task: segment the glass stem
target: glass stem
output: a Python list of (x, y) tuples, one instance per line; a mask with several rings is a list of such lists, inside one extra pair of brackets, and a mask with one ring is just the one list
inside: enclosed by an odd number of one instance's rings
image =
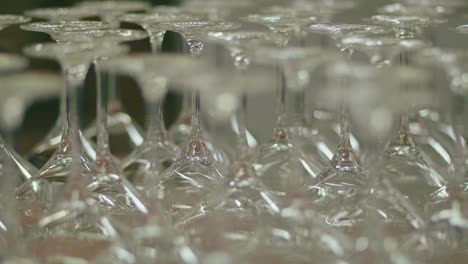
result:
[(167, 136), (165, 128), (164, 120), (163, 115), (163, 99), (157, 99), (157, 100), (149, 102), (147, 108), (148, 115), (149, 121), (149, 125), (146, 137), (145, 142), (150, 144), (154, 144), (159, 142), (163, 142), (167, 140)]
[(465, 168), (466, 148), (462, 133), (464, 125), (464, 120), (465, 104), (466, 104), (464, 96), (454, 95), (452, 101), (452, 112), (451, 114), (456, 146), (455, 147), (455, 152), (452, 159), (452, 168), (448, 185), (449, 191), (451, 193), (455, 193), (455, 195), (461, 194), (464, 191), (462, 186), (465, 178)]
[(115, 74), (111, 73), (107, 73), (103, 76), (107, 76), (105, 78), (107, 83), (105, 87), (103, 88), (107, 89), (107, 101), (106, 108), (107, 106), (109, 112), (111, 113), (115, 113), (121, 110), (122, 104), (121, 106), (120, 95), (120, 88), (117, 81), (117, 77)]
[(191, 135), (191, 139), (196, 139), (200, 138), (201, 134), (200, 121), (200, 93), (197, 89), (192, 92), (192, 111), (191, 128), (191, 132), (190, 130)]
[(73, 179), (68, 187), (76, 189), (74, 188), (78, 182), (73, 182), (78, 179), (77, 175), (81, 175), (81, 143), (79, 131), (79, 125), (80, 119), (79, 112), (79, 108), (80, 93), (84, 85), (86, 75), (89, 65), (85, 64), (73, 64), (69, 65), (65, 64), (63, 67), (63, 71), (66, 83), (66, 87), (68, 96), (66, 107), (67, 113), (66, 124), (64, 127), (68, 136), (72, 143), (71, 151), (72, 155), (72, 177)]
[(150, 37), (150, 41), (151, 49), (153, 54), (157, 54), (162, 52), (162, 45), (164, 38), (165, 32), (163, 31), (151, 31), (147, 30), (148, 33)]
[(237, 123), (238, 134), (237, 143), (237, 151), (238, 159), (239, 159), (249, 153), (249, 148), (246, 129), (247, 129), (247, 96), (244, 92), (241, 96), (241, 105), (236, 115)]
[(275, 130), (275, 137), (278, 139), (286, 139), (287, 137), (286, 126), (286, 82), (284, 74), (280, 67), (278, 65), (277, 70), (278, 81), (277, 96), (277, 120)]
[(109, 144), (109, 140), (107, 128), (107, 98), (108, 88), (113, 88), (109, 85), (116, 84), (110, 81), (116, 77), (114, 74), (109, 74), (102, 72), (101, 67), (101, 62), (99, 59), (94, 61), (96, 71), (97, 85), (97, 103), (96, 107), (97, 111), (97, 118), (96, 122), (97, 134), (97, 155), (105, 155), (110, 153)]
[(351, 149), (350, 133), (349, 122), (349, 110), (347, 106), (346, 106), (344, 102), (341, 107), (341, 112), (340, 117), (341, 115), (340, 126), (340, 135), (341, 137), (339, 146), (344, 148)]

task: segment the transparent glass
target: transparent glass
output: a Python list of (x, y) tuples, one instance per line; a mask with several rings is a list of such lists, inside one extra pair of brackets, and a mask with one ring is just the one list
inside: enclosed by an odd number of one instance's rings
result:
[(11, 25), (18, 24), (26, 23), (30, 21), (32, 19), (23, 16), (17, 15), (2, 15), (4, 14), (0, 15), (0, 30), (2, 30), (7, 27)]

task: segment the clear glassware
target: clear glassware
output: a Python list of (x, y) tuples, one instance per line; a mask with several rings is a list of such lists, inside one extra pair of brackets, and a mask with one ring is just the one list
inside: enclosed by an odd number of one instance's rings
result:
[(449, 15), (454, 12), (454, 9), (451, 7), (440, 5), (436, 5), (432, 6), (432, 5), (427, 6), (423, 5), (417, 5), (419, 4), (414, 5), (410, 3), (398, 3), (398, 2), (383, 6), (377, 9), (377, 12), (381, 14), (398, 15), (418, 15), (432, 17), (445, 16)]
[(59, 95), (62, 82), (58, 75), (53, 74), (33, 72), (25, 72), (27, 73), (12, 74), (4, 76), (0, 76), (0, 79), (4, 86), (3, 95), (4, 95), (0, 101), (0, 105), (2, 105), (1, 125), (5, 136), (9, 144), (5, 143), (3, 138), (0, 137), (1, 147), (3, 154), (11, 160), (16, 170), (9, 172), (14, 174), (22, 182), (28, 180), (37, 172), (37, 168), (21, 157), (14, 149), (17, 138), (16, 136), (22, 123), (25, 112), (33, 102), (51, 98)]
[(94, 10), (72, 7), (60, 7), (58, 8), (40, 8), (24, 11), (25, 15), (35, 18), (44, 19), (50, 21), (56, 22), (61, 21), (75, 21), (90, 17), (96, 16), (98, 13)]
[(238, 17), (242, 14), (249, 12), (249, 8), (255, 8), (256, 3), (251, 1), (243, 0), (233, 2), (231, 1), (216, 1), (211, 0), (207, 1), (189, 1), (185, 2), (181, 5), (181, 9), (185, 10), (190, 13), (194, 14), (208, 20), (225, 20), (234, 19)]
[[(204, 44), (204, 37), (208, 31), (226, 31), (238, 29), (242, 26), (238, 23), (219, 21), (200, 21), (193, 20), (189, 21), (183, 21), (161, 22), (158, 26), (166, 30), (170, 30), (181, 34), (185, 39), (189, 47), (190, 53), (193, 57), (199, 57), (202, 55)], [(201, 133), (198, 137), (203, 135), (205, 144), (209, 151), (208, 155), (212, 155), (215, 160), (219, 161), (221, 166), (225, 166), (228, 165), (228, 158), (226, 153), (222, 150), (215, 147), (208, 136), (201, 130), (201, 123), (198, 123), (198, 120), (194, 120), (193, 116), (187, 112), (189, 103), (184, 106), (178, 119), (169, 129), (169, 135), (176, 145), (183, 149), (193, 136), (192, 132), (196, 131)], [(188, 99), (191, 98), (192, 104), (196, 102), (197, 92), (193, 92), (191, 96), (188, 94), (183, 95)], [(196, 124), (192, 124), (188, 121), (197, 122)], [(193, 128), (193, 126), (200, 126), (200, 127)]]
[[(206, 256), (224, 250), (230, 252), (242, 251), (250, 244), (249, 240), (253, 237), (258, 227), (261, 223), (259, 216), (263, 214), (279, 214), (282, 208), (280, 201), (258, 178), (249, 160), (249, 153), (246, 151), (248, 147), (244, 136), (243, 141), (238, 143), (235, 161), (227, 174), (224, 175), (224, 184), (215, 188), (213, 192), (209, 193), (177, 222), (177, 228), (185, 233), (189, 242), (199, 255)], [(251, 67), (248, 72), (231, 73), (230, 79), (242, 79), (241, 83), (232, 82), (219, 89), (219, 86), (209, 86), (216, 89), (206, 91), (205, 100), (216, 102), (207, 106), (212, 111), (220, 113), (220, 118), (214, 122), (224, 120), (225, 115), (230, 116), (236, 114), (236, 107), (228, 107), (230, 102), (238, 108), (240, 112), (244, 112), (241, 97), (247, 94), (261, 94), (271, 89), (275, 79), (272, 71), (262, 71)], [(240, 129), (245, 129), (244, 120), (239, 120)], [(199, 79), (200, 83), (195, 85), (202, 87), (205, 83), (203, 79)], [(244, 116), (245, 112), (237, 115)]]
[(3, 153), (2, 152), (0, 157), (2, 166), (1, 175), (0, 200), (1, 204), (0, 223), (0, 255), (3, 263), (21, 263), (22, 261), (25, 263), (37, 263), (28, 253), (28, 251), (24, 244), (24, 230), (22, 224), (25, 222), (21, 218), (22, 215), (18, 213), (20, 207), (16, 199), (14, 191), (16, 187), (20, 182), (20, 178), (16, 177), (15, 172), (17, 170), (16, 163)]
[(96, 12), (100, 16), (103, 21), (111, 25), (112, 28), (119, 28), (120, 22), (117, 17), (125, 13), (129, 12), (144, 11), (150, 8), (150, 4), (146, 2), (140, 1), (82, 1), (77, 4), (77, 7), (87, 10), (91, 12)]
[[(118, 83), (116, 77), (110, 76), (108, 81), (109, 85), (108, 100), (108, 128), (111, 145), (115, 151), (119, 147), (121, 153), (115, 153), (119, 158), (123, 158), (129, 154), (138, 146), (142, 144), (143, 140), (143, 131), (138, 123), (135, 119), (123, 106)], [(82, 8), (86, 10), (94, 10), (103, 21), (109, 24), (111, 28), (116, 29), (120, 27), (120, 21), (118, 17), (126, 13), (131, 12), (146, 11), (152, 6), (148, 3), (143, 1), (107, 1), (83, 1), (76, 4), (77, 8)], [(97, 130), (96, 126), (92, 125), (85, 130), (86, 139), (97, 137)]]
[[(206, 42), (217, 43), (223, 45), (227, 48), (233, 61), (233, 64), (236, 69), (241, 72), (247, 72), (252, 63), (252, 53), (254, 49), (263, 43), (266, 45), (272, 42), (271, 36), (268, 32), (260, 31), (237, 30), (229, 32), (217, 31), (208, 32), (206, 38)], [(258, 144), (256, 139), (247, 128), (246, 119), (248, 98), (247, 94), (242, 95), (242, 108), (237, 115), (233, 115), (230, 121), (230, 129), (232, 129), (235, 135), (235, 144), (243, 144), (237, 148), (224, 147), (228, 152), (229, 155), (238, 158), (242, 156), (245, 157), (251, 156)], [(227, 144), (233, 144), (233, 142), (224, 142)]]
[(168, 13), (159, 13), (164, 10), (156, 11), (152, 10), (151, 13), (139, 14), (125, 14), (118, 17), (119, 20), (123, 22), (133, 23), (139, 25), (147, 32), (150, 37), (150, 41), (151, 47), (153, 53), (157, 53), (161, 52), (161, 48), (165, 33), (166, 33), (166, 29), (158, 24), (162, 22), (181, 21), (187, 20), (188, 21), (192, 21), (197, 19), (195, 16), (187, 14), (182, 11), (175, 13), (170, 12)]
[[(277, 118), (272, 138), (267, 142), (259, 146), (256, 153), (253, 158), (253, 165), (258, 175), (264, 184), (280, 196), (287, 196), (287, 191), (294, 186), (298, 189), (306, 189), (310, 183), (320, 172), (322, 168), (318, 162), (304, 155), (301, 148), (295, 146), (294, 135), (300, 134), (301, 120), (295, 116), (288, 120), (286, 113), (286, 93), (288, 89), (300, 95), (309, 83), (307, 78), (302, 78), (309, 71), (313, 71), (315, 67), (319, 65), (326, 56), (327, 52), (321, 49), (292, 47), (282, 48), (263, 47), (255, 52), (254, 61), (264, 64), (275, 65), (277, 69), (277, 101), (276, 105), (277, 109)], [(298, 104), (298, 115), (301, 116), (303, 111)]]
[[(108, 101), (103, 102), (106, 106), (106, 114), (108, 122), (107, 132), (109, 135), (109, 143), (112, 154), (119, 158), (123, 158), (133, 151), (143, 140), (141, 133), (141, 129), (133, 122), (128, 119), (124, 122), (120, 122), (115, 119), (115, 115), (107, 113), (109, 108)], [(148, 36), (144, 31), (138, 30), (108, 29), (101, 29), (97, 30), (88, 30), (75, 32), (73, 31), (61, 33), (59, 38), (62, 43), (68, 42), (73, 43), (85, 42), (89, 41), (97, 43), (120, 43), (144, 39)], [(103, 82), (98, 84), (106, 93), (106, 98), (112, 91), (111, 87), (115, 77), (105, 75), (97, 71), (96, 73)], [(92, 125), (85, 129), (84, 134), (86, 138), (91, 139), (96, 142), (99, 142), (98, 122), (92, 122)], [(123, 113), (117, 117), (123, 118)], [(95, 64), (100, 62), (96, 60)]]
[(23, 16), (17, 15), (9, 15), (3, 14), (1, 15), (0, 16), (0, 30), (2, 30), (7, 27), (11, 25), (18, 24), (26, 23), (30, 21), (32, 19)]
[(140, 188), (158, 185), (166, 172), (175, 166), (174, 160), (181, 152), (172, 144), (168, 142), (163, 123), (161, 103), (166, 90), (169, 79), (179, 72), (173, 69), (186, 69), (189, 75), (193, 72), (198, 71), (196, 67), (203, 65), (197, 63), (188, 57), (175, 55), (171, 55), (149, 56), (145, 54), (139, 56), (125, 57), (111, 61), (106, 65), (107, 69), (133, 76), (137, 81), (142, 89), (144, 94), (148, 101), (148, 116), (150, 117), (151, 123), (146, 139), (145, 148), (139, 148), (122, 164), (129, 174), (131, 171), (131, 180)]
[(240, 18), (241, 21), (263, 25), (270, 29), (274, 37), (276, 45), (279, 47), (284, 47), (288, 45), (288, 43), (293, 37), (298, 35), (302, 29), (308, 26), (317, 22), (318, 17), (308, 14), (302, 17), (298, 17), (292, 16), (288, 14), (251, 14)]
[[(66, 125), (66, 111), (65, 106), (66, 104), (67, 92), (64, 87), (60, 101), (60, 111), (59, 116), (54, 126), (43, 139), (32, 148), (28, 154), (28, 160), (37, 167), (41, 167), (45, 164), (60, 145), (64, 125)], [(63, 21), (61, 22), (42, 22), (23, 25), (22, 29), (30, 31), (43, 32), (51, 35), (60, 44), (60, 33), (66, 32), (104, 29), (110, 27), (106, 23), (95, 21)], [(94, 149), (88, 140), (82, 137), (82, 144), (85, 151), (90, 159), (95, 159), (96, 155)]]
[[(395, 67), (384, 68), (377, 70), (373, 67), (353, 63), (347, 66), (360, 75), (361, 80), (346, 83), (350, 94), (347, 98), (349, 113), (356, 121), (356, 130), (366, 138), (366, 143), (372, 151), (371, 155), (375, 157), (362, 168), (365, 175), (365, 181), (357, 182), (352, 182), (354, 175), (348, 174), (341, 178), (330, 178), (331, 182), (327, 188), (327, 179), (316, 186), (312, 186), (312, 195), (311, 202), (322, 216), (325, 223), (339, 229), (358, 242), (363, 239), (368, 241), (372, 239), (376, 232), (394, 243), (397, 250), (404, 250), (398, 254), (421, 252), (428, 254), (432, 249), (433, 245), (428, 233), (429, 226), (422, 210), (414, 205), (401, 190), (392, 177), (382, 173), (385, 158), (380, 154), (384, 152), (386, 139), (393, 133), (392, 128), (398, 124), (399, 111), (406, 103), (401, 100), (398, 88), (400, 84), (398, 80), (420, 74), (419, 70), (405, 67), (401, 68)], [(322, 88), (320, 93), (316, 93), (316, 99), (326, 102), (329, 106), (342, 107), (342, 91), (339, 85), (333, 84)], [(420, 90), (410, 86), (406, 95), (407, 101), (418, 102), (430, 102), (430, 98)], [(380, 249), (357, 244), (357, 258), (365, 257), (366, 252)], [(376, 225), (380, 226), (375, 229), (371, 228)], [(366, 101), (365, 105), (362, 100)]]
[(446, 18), (436, 17), (432, 17), (412, 15), (376, 15), (371, 17), (368, 21), (381, 25), (392, 27), (395, 33), (397, 38), (402, 39), (412, 39), (416, 38), (423, 39), (423, 28), (427, 28), (436, 25), (447, 23), (448, 20)]
[(161, 180), (156, 184), (149, 184), (145, 190), (148, 196), (162, 200), (164, 205), (168, 210), (173, 218), (174, 224), (179, 221), (196, 206), (203, 200), (206, 195), (213, 191), (222, 184), (224, 178), (219, 169), (220, 164), (212, 156), (210, 152), (207, 148), (200, 129), (200, 94), (208, 89), (216, 87), (234, 85), (242, 85), (244, 80), (235, 75), (231, 72), (215, 71), (210, 71), (209, 67), (205, 67), (204, 71), (193, 75), (188, 76), (183, 79), (172, 80), (176, 84), (173, 86), (182, 90), (189, 89), (194, 90), (194, 96), (191, 133), (190, 139), (181, 155), (175, 162), (162, 176)]
[[(397, 189), (419, 210), (423, 211), (429, 198), (437, 199), (435, 198), (443, 199), (447, 194), (445, 190), (446, 179), (428, 162), (428, 158), (423, 154), (408, 127), (408, 114), (411, 108), (416, 108), (422, 104), (415, 103), (404, 101), (408, 103), (402, 109), (399, 128), (397, 134), (390, 141), (386, 148), (380, 172), (384, 177), (388, 177), (396, 189)], [(400, 92), (406, 96), (409, 88), (415, 89), (419, 88), (422, 94), (427, 87), (427, 76), (423, 74), (415, 74), (412, 76), (402, 76), (400, 80), (401, 81)]]
[[(163, 118), (162, 101), (167, 89), (166, 78), (170, 77), (178, 69), (186, 69), (188, 72), (194, 64), (193, 61), (188, 58), (178, 55), (161, 54), (157, 56), (153, 56), (146, 54), (141, 54), (114, 59), (105, 65), (105, 68), (116, 73), (129, 75), (136, 79), (140, 86), (147, 101), (147, 118), (150, 124), (148, 128), (144, 143), (126, 158), (122, 162), (121, 166), (125, 175), (137, 188), (142, 189), (150, 183), (156, 183), (161, 179), (163, 172), (169, 168), (180, 155), (180, 149), (171, 142), (168, 137), (165, 128)], [(166, 64), (166, 68), (161, 67)]]
[[(73, 161), (72, 156), (74, 149), (72, 138), (76, 132), (78, 137), (81, 138), (81, 134), (78, 127), (75, 131), (71, 125), (73, 117), (70, 112), (70, 104), (78, 104), (72, 100), (78, 100), (78, 96), (72, 96), (73, 90), (76, 86), (83, 85), (84, 80), (91, 62), (94, 58), (109, 56), (120, 53), (126, 48), (122, 46), (115, 46), (103, 45), (95, 46), (89, 43), (85, 44), (69, 44), (65, 45), (55, 44), (39, 44), (28, 47), (23, 51), (30, 56), (42, 58), (56, 59), (61, 65), (67, 92), (67, 98), (63, 107), (66, 112), (61, 141), (58, 147), (47, 163), (42, 167), (36, 175), (19, 187), (18, 192), (18, 196), (27, 200), (47, 200), (54, 199), (54, 195), (63, 188), (63, 184), (72, 173), (72, 167)], [(90, 163), (84, 151), (79, 153), (79, 158), (81, 167), (80, 171), (89, 175), (90, 169)], [(81, 141), (79, 147), (81, 151)]]
[(348, 102), (345, 98), (351, 96), (348, 87), (352, 87), (358, 83), (367, 81), (371, 79), (375, 72), (372, 68), (363, 66), (359, 67), (355, 67), (342, 61), (336, 61), (323, 68), (325, 79), (324, 87), (339, 87), (341, 92), (343, 93), (341, 97), (337, 98), (341, 114), (341, 138), (336, 151), (328, 166), (314, 178), (310, 185), (309, 190), (318, 204), (324, 203), (325, 204), (336, 199), (347, 199), (359, 193), (367, 181), (367, 176), (365, 175), (359, 159), (351, 146), (349, 134), (349, 107)]
[(90, 43), (61, 45), (57, 44), (37, 44), (26, 48), (24, 52), (32, 56), (58, 60), (62, 67), (69, 98), (66, 102), (67, 116), (67, 124), (64, 128), (64, 137), (66, 146), (62, 146), (64, 151), (58, 151), (45, 167), (49, 165), (53, 172), (54, 167), (60, 169), (63, 173), (54, 175), (50, 179), (46, 173), (39, 173), (19, 188), (17, 194), (23, 198), (43, 198), (38, 196), (42, 195), (47, 196), (54, 201), (48, 212), (28, 231), (27, 243), (31, 253), (39, 258), (48, 261), (55, 259), (61, 261), (70, 257), (89, 261), (101, 251), (109, 247), (118, 237), (116, 231), (88, 188), (89, 182), (89, 169), (88, 162), (81, 149), (81, 143), (79, 129), (79, 93), (83, 86), (88, 69), (94, 59), (120, 53), (125, 48), (120, 46), (94, 45)]

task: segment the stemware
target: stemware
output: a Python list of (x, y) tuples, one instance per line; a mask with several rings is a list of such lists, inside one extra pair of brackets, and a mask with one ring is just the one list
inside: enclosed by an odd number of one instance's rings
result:
[(125, 176), (130, 179), (137, 188), (142, 189), (151, 182), (153, 183), (160, 180), (164, 171), (166, 171), (174, 162), (180, 154), (180, 149), (169, 141), (165, 128), (163, 119), (162, 102), (163, 97), (167, 88), (167, 79), (180, 69), (193, 70), (191, 67), (195, 65), (191, 59), (178, 55), (169, 55), (163, 54), (155, 56), (145, 54), (124, 57), (112, 60), (105, 65), (106, 69), (114, 71), (117, 73), (130, 75), (137, 80), (148, 102), (147, 111), (147, 116), (150, 124), (146, 134), (144, 143), (122, 161), (122, 168)]
[(66, 107), (67, 111), (62, 144), (52, 158), (39, 173), (19, 188), (17, 194), (22, 199), (52, 199), (54, 202), (48, 213), (41, 217), (28, 233), (28, 244), (32, 252), (41, 258), (62, 257), (72, 256), (77, 258), (88, 259), (109, 246), (111, 239), (116, 239), (116, 232), (110, 223), (108, 218), (99, 207), (88, 187), (89, 179), (89, 168), (88, 161), (81, 150), (81, 143), (79, 129), (79, 114), (78, 105), (79, 93), (83, 86), (88, 69), (94, 59), (120, 53), (126, 48), (121, 46), (95, 45), (89, 43), (63, 45), (57, 44), (37, 44), (25, 48), (24, 52), (32, 56), (58, 60), (61, 65), (69, 97), (66, 101)]
[(30, 179), (37, 171), (35, 167), (27, 161), (22, 158), (12, 147), (16, 141), (15, 136), (18, 132), (26, 110), (33, 102), (43, 99), (47, 99), (58, 95), (61, 87), (61, 80), (56, 75), (52, 74), (31, 72), (15, 74), (0, 77), (4, 86), (3, 97), (0, 101), (3, 109), (1, 119), (2, 126), (6, 137), (10, 144), (6, 144), (1, 136), (0, 138), (2, 151), (4, 158), (11, 160), (11, 165), (15, 170), (9, 172), (22, 181)]
[(451, 7), (440, 5), (429, 6), (421, 5), (414, 5), (410, 3), (393, 3), (381, 7), (377, 9), (377, 12), (381, 14), (398, 15), (418, 15), (432, 17), (445, 16), (450, 14), (454, 12), (453, 8)]
[[(163, 123), (162, 114), (161, 102), (167, 88), (167, 84), (171, 78), (174, 78), (178, 71), (173, 69), (186, 69), (189, 75), (199, 71), (197, 67), (205, 64), (195, 62), (189, 57), (173, 55), (163, 55), (155, 56), (141, 55), (139, 56), (119, 58), (109, 62), (106, 67), (110, 70), (130, 75), (134, 77), (140, 85), (149, 102), (148, 112), (151, 122), (150, 128), (148, 130), (144, 146), (137, 148), (135, 152), (123, 163), (124, 168), (133, 182), (141, 188), (156, 185), (163, 179), (165, 174), (173, 168), (176, 168), (174, 160), (176, 155), (179, 155), (180, 151), (172, 144), (168, 142)], [(184, 156), (178, 159), (179, 163), (183, 162)], [(206, 166), (208, 170), (213, 168), (207, 165), (201, 164), (201, 166)], [(192, 157), (195, 160), (199, 157)], [(207, 160), (212, 158), (207, 156)], [(182, 169), (179, 173), (183, 173)]]
[(111, 25), (112, 28), (118, 28), (120, 24), (119, 20), (117, 18), (118, 16), (128, 12), (132, 12), (145, 10), (149, 8), (150, 4), (146, 2), (140, 1), (82, 1), (77, 4), (77, 7), (81, 8), (90, 12), (96, 12), (101, 17), (102, 21), (106, 22)]
[[(237, 71), (247, 72), (251, 64), (253, 49), (263, 43), (266, 45), (271, 42), (271, 36), (268, 32), (260, 31), (237, 30), (229, 32), (217, 31), (208, 32), (206, 39), (209, 42), (222, 44), (227, 48), (233, 61), (233, 64)], [(252, 153), (258, 144), (256, 139), (247, 129), (246, 119), (248, 98), (245, 93), (242, 97), (242, 110), (240, 110), (238, 114), (243, 116), (233, 115), (230, 121), (231, 125), (230, 127), (235, 133), (238, 146), (238, 148), (231, 148), (225, 147), (226, 149), (231, 150), (228, 154), (232, 156), (247, 156)]]
[[(72, 156), (75, 147), (72, 142), (72, 138), (76, 132), (78, 138), (82, 138), (78, 127), (75, 131), (71, 124), (74, 118), (70, 112), (70, 104), (78, 104), (74, 101), (79, 99), (74, 89), (83, 85), (89, 66), (93, 59), (121, 53), (126, 48), (121, 46), (116, 46), (102, 45), (96, 46), (89, 43), (59, 45), (61, 44), (39, 44), (29, 47), (24, 50), (28, 55), (41, 58), (57, 59), (61, 66), (67, 92), (67, 98), (63, 107), (66, 111), (63, 128), (61, 141), (55, 152), (39, 172), (21, 186), (18, 191), (18, 196), (27, 200), (32, 199), (43, 200), (52, 199), (72, 172), (72, 167), (73, 161)], [(81, 167), (80, 170), (83, 173), (89, 172), (89, 161), (84, 152), (79, 152), (79, 159)], [(81, 140), (78, 147), (81, 149)]]
[[(420, 107), (425, 105), (418, 102), (409, 102), (405, 100), (406, 104), (401, 111), (400, 123), (397, 134), (393, 136), (386, 148), (381, 166), (382, 171), (378, 171), (385, 177), (388, 177), (396, 189), (397, 189), (415, 206), (420, 210), (423, 210), (429, 197), (435, 198), (443, 198), (448, 194), (444, 191), (446, 182), (443, 176), (428, 163), (427, 158), (421, 151), (408, 127), (408, 114), (411, 108)], [(419, 89), (422, 91), (427, 88), (427, 75), (420, 73), (412, 76), (407, 75), (400, 78), (401, 83), (400, 92), (406, 96), (409, 89)]]
[(96, 16), (97, 14), (96, 10), (92, 10), (81, 8), (77, 8), (73, 7), (69, 8), (63, 7), (57, 8), (39, 8), (25, 11), (24, 13), (28, 16), (35, 18), (37, 18), (55, 22), (62, 21), (76, 21), (85, 18)]
[[(129, 122), (128, 118), (126, 122), (120, 122), (115, 119), (115, 113), (111, 115), (107, 114), (108, 108), (108, 101), (101, 103), (105, 104), (106, 118), (110, 124), (107, 129), (109, 136), (109, 145), (114, 155), (119, 158), (122, 158), (130, 153), (136, 146), (140, 145), (143, 140), (138, 127), (134, 122)], [(61, 33), (59, 38), (62, 43), (68, 42), (73, 43), (92, 41), (96, 43), (119, 43), (133, 41), (143, 39), (147, 37), (147, 35), (144, 31), (138, 30), (106, 29), (97, 29), (99, 30), (73, 31)], [(105, 89), (106, 95), (107, 97), (109, 93), (107, 91), (113, 80), (113, 78), (105, 75), (99, 71), (99, 65), (95, 67), (98, 78), (103, 82), (98, 82), (98, 89)], [(95, 121), (84, 132), (85, 137), (89, 139), (94, 139), (97, 143), (99, 140), (99, 122)], [(124, 113), (121, 113), (121, 115), (117, 115), (117, 117), (123, 118)], [(121, 137), (122, 132), (129, 137)], [(94, 65), (99, 64), (99, 60), (96, 60)], [(128, 142), (123, 140), (128, 138)]]
[[(37, 167), (42, 167), (50, 158), (60, 144), (62, 136), (63, 128), (66, 122), (66, 111), (65, 106), (68, 95), (66, 90), (64, 87), (60, 101), (60, 109), (59, 116), (54, 126), (43, 139), (32, 148), (28, 154), (28, 160)], [(62, 21), (60, 22), (43, 22), (27, 24), (20, 27), (24, 30), (42, 32), (51, 35), (60, 44), (60, 33), (66, 32), (104, 29), (109, 27), (106, 23), (95, 21)], [(95, 157), (95, 152), (91, 144), (85, 137), (81, 137), (82, 143), (87, 156), (93, 160)]]
[[(227, 31), (237, 29), (242, 26), (238, 23), (219, 21), (199, 21), (192, 20), (188, 21), (184, 21), (162, 22), (158, 25), (162, 28), (180, 33), (185, 39), (189, 47), (190, 53), (193, 57), (199, 57), (202, 55), (204, 44), (203, 40), (206, 33), (210, 31)], [(194, 136), (192, 132), (200, 132), (198, 136), (202, 135), (201, 124), (198, 119), (198, 116), (194, 117), (187, 113), (187, 109), (182, 109), (181, 113), (177, 121), (173, 124), (169, 130), (169, 135), (176, 145), (177, 145), (181, 148), (185, 148), (188, 139)], [(216, 160), (220, 161), (221, 165), (228, 162), (226, 155), (223, 151), (214, 147), (207, 135), (205, 135), (204, 143), (208, 148), (211, 153)], [(191, 98), (192, 104), (198, 100), (198, 94), (197, 90), (194, 90), (191, 96), (187, 95), (183, 95), (188, 99)], [(189, 107), (187, 103), (183, 108)], [(191, 117), (191, 123), (189, 123)]]
[[(279, 200), (258, 178), (249, 160), (249, 154), (246, 150), (248, 144), (243, 136), (244, 141), (238, 142), (238, 151), (235, 161), (224, 177), (224, 183), (216, 188), (212, 193), (208, 193), (204, 198), (183, 216), (177, 224), (178, 229), (183, 230), (187, 235), (189, 243), (196, 249), (199, 254), (204, 255), (215, 252), (221, 249), (236, 252), (249, 245), (249, 239), (255, 232), (260, 222), (259, 216), (263, 214), (279, 214), (282, 207)], [(228, 83), (223, 87), (213, 86), (206, 91), (205, 99), (215, 103), (206, 106), (223, 115), (235, 115), (237, 108), (240, 113), (236, 116), (245, 116), (241, 97), (247, 94), (261, 94), (273, 88), (275, 78), (272, 72), (251, 68), (249, 72), (234, 73), (230, 78), (243, 78), (241, 83)], [(244, 120), (239, 119), (239, 129), (245, 129)], [(197, 79), (200, 83), (194, 85), (201, 86), (205, 84), (203, 79)], [(233, 105), (237, 105), (237, 107), (229, 107), (231, 99)], [(212, 228), (214, 224), (216, 229)]]
[(150, 13), (144, 14), (127, 14), (119, 16), (119, 20), (123, 22), (134, 23), (139, 25), (147, 32), (150, 37), (150, 41), (152, 52), (155, 53), (160, 52), (166, 29), (160, 26), (160, 22), (182, 21), (186, 20), (190, 21), (198, 19), (192, 15), (187, 14), (181, 11), (176, 13), (168, 12), (170, 13), (164, 13), (164, 10), (158, 10)]
[(193, 210), (194, 206), (200, 203), (204, 197), (222, 183), (223, 177), (218, 168), (219, 164), (212, 156), (206, 146), (199, 127), (200, 99), (200, 92), (206, 91), (210, 88), (237, 84), (242, 85), (244, 80), (235, 75), (231, 72), (215, 71), (206, 71), (188, 76), (184, 79), (172, 80), (176, 84), (176, 88), (199, 90), (194, 97), (192, 105), (193, 108), (191, 133), (190, 139), (181, 155), (175, 162), (163, 175), (159, 183), (153, 184), (149, 184), (145, 190), (150, 197), (156, 197), (162, 200), (164, 204), (172, 216), (175, 222), (180, 221), (184, 215)]
[(30, 21), (32, 19), (23, 16), (15, 15), (7, 15), (3, 14), (1, 15), (0, 16), (0, 30), (2, 30), (7, 27), (11, 25), (18, 24), (26, 23)]
[(254, 54), (254, 60), (262, 64), (266, 63), (275, 65), (278, 71), (277, 92), (277, 117), (273, 137), (267, 142), (261, 145), (257, 151), (253, 159), (255, 170), (266, 186), (280, 195), (285, 196), (292, 185), (299, 189), (305, 188), (315, 176), (316, 177), (322, 168), (315, 160), (310, 159), (302, 153), (301, 149), (295, 146), (294, 138), (295, 132), (288, 131), (288, 127), (296, 126), (289, 121), (286, 114), (286, 94), (287, 88), (300, 94), (308, 83), (307, 78), (303, 78), (307, 73), (307, 71), (313, 71), (327, 55), (327, 51), (319, 49), (294, 47), (282, 48), (263, 47)]

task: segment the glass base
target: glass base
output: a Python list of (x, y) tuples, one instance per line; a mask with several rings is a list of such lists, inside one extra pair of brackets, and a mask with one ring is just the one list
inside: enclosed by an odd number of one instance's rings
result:
[[(42, 141), (33, 148), (27, 156), (29, 161), (38, 168), (43, 168), (44, 166), (51, 158), (60, 146), (61, 142), (62, 134), (61, 136), (62, 129), (54, 128)], [(84, 137), (80, 131), (80, 138), (83, 152), (88, 160), (95, 160), (96, 156), (94, 144), (89, 141)]]
[(154, 143), (150, 142), (146, 142), (138, 147), (122, 162), (123, 175), (136, 187), (141, 190), (150, 182), (158, 182), (161, 178), (162, 174), (171, 166), (180, 155), (180, 149), (175, 145), (167, 141), (165, 142), (158, 142)]
[(267, 143), (260, 146), (253, 158), (253, 166), (262, 183), (279, 196), (285, 197), (290, 191), (294, 192), (301, 189), (305, 190), (315, 177), (317, 177), (321, 169), (320, 165), (316, 164), (315, 161), (307, 159), (304, 154), (294, 149), (293, 145), (286, 139), (276, 139), (274, 138)]

